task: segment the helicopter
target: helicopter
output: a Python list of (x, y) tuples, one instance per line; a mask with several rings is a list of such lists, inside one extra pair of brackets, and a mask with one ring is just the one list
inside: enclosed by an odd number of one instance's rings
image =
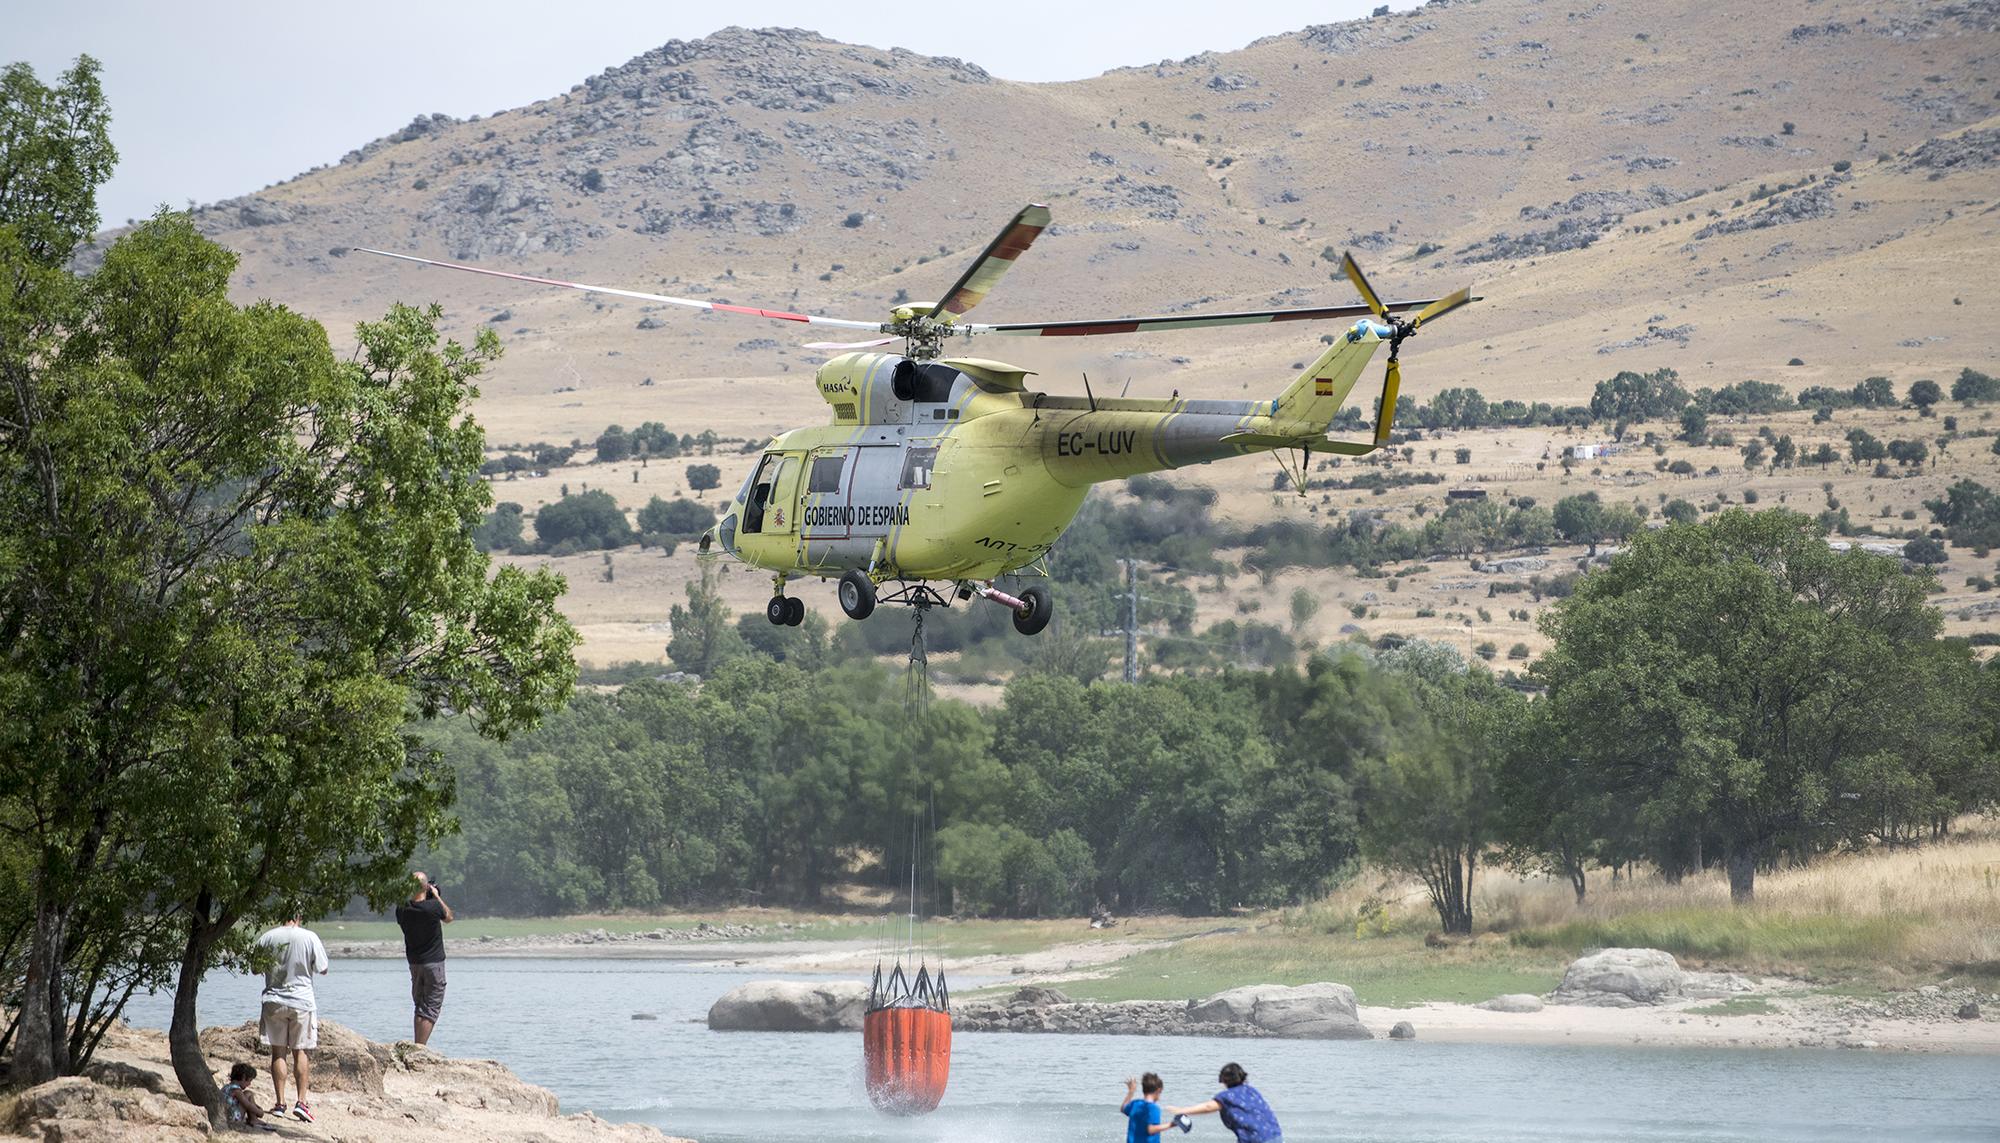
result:
[[(831, 412), (830, 423), (775, 435), (717, 525), (700, 542), (774, 574), (766, 617), (774, 624), (798, 626), (806, 608), (786, 587), (799, 578), (835, 579), (837, 601), (850, 619), (864, 620), (882, 603), (927, 608), (978, 598), (1009, 608), (1016, 631), (1032, 636), (1049, 625), (1054, 600), (1042, 582), (1010, 594), (994, 583), (1004, 574), (1047, 580), (1046, 559), (1097, 483), (1248, 454), (1286, 450), (1298, 455), (1292, 479), (1301, 490), (1312, 453), (1362, 456), (1389, 443), (1398, 393), (1401, 344), (1431, 321), (1476, 299), (1467, 287), (1441, 298), (1383, 302), (1350, 254), (1341, 262), (1361, 304), (1119, 319), (985, 324), (964, 321), (1052, 221), (1048, 206), (1032, 203), (1021, 210), (933, 306), (898, 306), (886, 322), (831, 318), (557, 280), (364, 248), (360, 252), (541, 285), (752, 317), (883, 334), (858, 342), (809, 342), (804, 348), (839, 352), (816, 370), (815, 385)], [(1259, 401), (1097, 397), (1086, 383), (1084, 397), (1045, 394), (1026, 388), (1032, 371), (996, 360), (944, 353), (952, 341), (984, 336), (1093, 336), (1352, 317), (1358, 319), (1274, 398)], [(1385, 342), (1390, 352), (1371, 439), (1335, 440), (1327, 432), (1365, 367)], [(901, 340), (902, 353), (879, 351)]]

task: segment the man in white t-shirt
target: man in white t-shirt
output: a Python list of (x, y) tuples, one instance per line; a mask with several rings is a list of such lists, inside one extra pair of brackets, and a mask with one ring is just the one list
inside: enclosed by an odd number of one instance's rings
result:
[[(329, 972), (328, 954), (318, 936), (301, 925), (298, 915), (259, 936), (254, 944), (275, 958), (266, 972), (259, 1037), (270, 1049), (270, 1065), (277, 1100), (270, 1114), (281, 1117), (289, 1113), (300, 1121), (313, 1122), (308, 1097), (309, 1069), (307, 1051), (317, 1048), (317, 1015), (312, 976)], [(287, 1109), (285, 1095), (288, 1056), (295, 1077), (296, 1101)]]

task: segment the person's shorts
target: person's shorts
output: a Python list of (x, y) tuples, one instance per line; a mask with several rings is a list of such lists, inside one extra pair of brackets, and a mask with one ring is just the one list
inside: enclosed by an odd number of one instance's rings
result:
[(260, 1039), (263, 1044), (277, 1050), (317, 1049), (317, 1025), (316, 1012), (298, 1009), (278, 1002), (265, 1002), (262, 1006), (260, 1025)]
[(446, 990), (446, 964), (441, 961), (427, 964), (411, 964), (412, 994), (416, 1017), (433, 1022), (439, 1018)]

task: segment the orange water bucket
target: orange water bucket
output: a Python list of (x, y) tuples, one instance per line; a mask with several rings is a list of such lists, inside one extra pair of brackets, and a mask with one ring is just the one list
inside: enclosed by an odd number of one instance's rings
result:
[(948, 1012), (922, 1007), (887, 1007), (868, 1012), (864, 1019), (864, 1045), (867, 1093), (877, 1110), (896, 1115), (921, 1115), (938, 1108), (948, 1083), (951, 1049), (951, 1022)]

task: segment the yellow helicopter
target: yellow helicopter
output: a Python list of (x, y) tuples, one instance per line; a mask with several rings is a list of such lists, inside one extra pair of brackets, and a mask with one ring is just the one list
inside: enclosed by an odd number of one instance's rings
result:
[[(1051, 222), (1048, 207), (1032, 203), (1017, 214), (935, 306), (900, 306), (886, 323), (830, 318), (547, 279), (375, 250), (364, 252), (508, 279), (679, 306), (888, 335), (855, 343), (807, 343), (807, 348), (843, 351), (817, 369), (816, 386), (833, 413), (829, 424), (777, 434), (718, 525), (701, 540), (775, 575), (767, 616), (773, 624), (799, 624), (806, 608), (785, 589), (797, 577), (837, 578), (837, 598), (848, 617), (864, 620), (882, 602), (926, 608), (978, 596), (1010, 608), (1017, 631), (1035, 635), (1051, 620), (1052, 596), (1040, 583), (1010, 595), (992, 581), (1009, 573), (1047, 579), (1044, 559), (1078, 513), (1091, 484), (1257, 452), (1296, 450), (1299, 488), (1313, 452), (1359, 456), (1388, 443), (1399, 389), (1399, 347), (1425, 324), (1475, 299), (1467, 288), (1438, 299), (1382, 302), (1349, 254), (1342, 266), (1363, 299), (1362, 304), (1132, 319), (983, 324), (962, 321)], [(990, 359), (942, 355), (949, 341), (980, 336), (1089, 336), (1359, 316), (1322, 355), (1273, 399), (1258, 401), (1094, 397), (1052, 396), (1025, 388), (1029, 370)], [(1327, 431), (1366, 364), (1384, 342), (1391, 349), (1372, 440), (1332, 440)], [(900, 339), (904, 352), (873, 352)]]

